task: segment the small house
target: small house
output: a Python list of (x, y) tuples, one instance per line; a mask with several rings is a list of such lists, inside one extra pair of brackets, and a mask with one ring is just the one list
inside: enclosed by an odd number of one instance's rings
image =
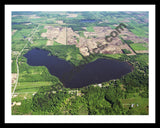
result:
[(98, 84), (99, 87), (102, 87), (102, 84)]
[(21, 105), (21, 102), (17, 102), (16, 105), (19, 106)]
[(132, 109), (134, 106), (134, 104), (131, 104)]

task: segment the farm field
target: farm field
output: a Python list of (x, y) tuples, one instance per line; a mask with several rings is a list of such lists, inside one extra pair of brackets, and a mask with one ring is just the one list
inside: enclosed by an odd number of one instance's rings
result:
[(134, 43), (132, 44), (129, 45), (136, 51), (139, 51), (148, 50), (148, 44), (146, 43)]
[(39, 88), (44, 86), (48, 86), (52, 85), (52, 82), (41, 81), (39, 82), (22, 82), (18, 84), (16, 89), (15, 93), (30, 93), (37, 92)]
[[(149, 107), (149, 103), (148, 99), (149, 95), (148, 84), (148, 76), (149, 78), (148, 69), (149, 64), (148, 61), (148, 51), (149, 47), (148, 34), (148, 12), (107, 12), (103, 11), (87, 12), (45, 12), (41, 11), (20, 12), (12, 12), (12, 40), (11, 44), (12, 48), (11, 56), (12, 74), (12, 83), (11, 90), (13, 95), (12, 98), (12, 115), (148, 115)], [(55, 56), (70, 63), (75, 66), (77, 71), (80, 70), (79, 66), (83, 66), (98, 59), (114, 59), (120, 61), (126, 62), (133, 67), (131, 72), (118, 79), (110, 80), (105, 82), (92, 84), (81, 88), (66, 88), (57, 76), (51, 75), (46, 66), (33, 66), (29, 65), (25, 54), (33, 49), (42, 49), (50, 52), (47, 56)], [(120, 32), (117, 31), (117, 26), (122, 23), (127, 27), (118, 28)], [(110, 36), (113, 40), (110, 42), (106, 42), (106, 36)], [(117, 36), (113, 37), (113, 31), (118, 32)], [(16, 102), (19, 104), (14, 104)]]

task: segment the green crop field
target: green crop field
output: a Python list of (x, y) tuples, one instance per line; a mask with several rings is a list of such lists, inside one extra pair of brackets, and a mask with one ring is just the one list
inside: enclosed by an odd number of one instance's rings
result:
[(44, 86), (48, 86), (52, 85), (52, 82), (42, 81), (38, 82), (22, 82), (18, 84), (15, 92), (17, 93), (22, 92), (37, 92), (39, 88), (40, 87)]
[(136, 51), (144, 50), (148, 50), (148, 44), (146, 43), (132, 43), (134, 44), (130, 44), (130, 48), (131, 46), (133, 50), (134, 49)]

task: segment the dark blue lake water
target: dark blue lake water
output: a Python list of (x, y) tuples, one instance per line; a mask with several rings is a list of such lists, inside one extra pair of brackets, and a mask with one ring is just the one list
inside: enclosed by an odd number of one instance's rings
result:
[(66, 61), (55, 56), (49, 56), (49, 51), (47, 51), (39, 49), (33, 49), (24, 55), (27, 59), (27, 63), (32, 66), (46, 66), (50, 74), (57, 76), (64, 85), (65, 87), (70, 88), (79, 88), (92, 84), (99, 83), (119, 78), (124, 75), (132, 71), (132, 66), (125, 62), (117, 61), (119, 60), (105, 59), (97, 59), (96, 61), (86, 64), (82, 66), (76, 67), (72, 64), (67, 61)]

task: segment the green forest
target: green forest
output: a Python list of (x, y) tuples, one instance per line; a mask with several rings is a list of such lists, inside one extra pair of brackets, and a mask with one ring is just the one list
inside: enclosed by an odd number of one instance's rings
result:
[[(91, 85), (86, 87), (74, 89), (64, 88), (62, 84), (58, 79), (53, 77), (46, 72), (47, 74), (42, 73), (42, 81), (51, 80), (52, 84), (49, 86), (43, 86), (39, 88), (37, 93), (31, 99), (23, 100), (22, 101), (24, 105), (18, 106), (14, 106), (12, 110), (13, 114), (25, 114), (29, 113), (33, 115), (45, 114), (64, 115), (148, 115), (148, 75), (147, 54), (140, 54), (142, 55), (130, 56), (125, 55), (119, 58), (119, 60), (126, 60), (133, 65), (134, 68), (132, 72), (124, 76), (120, 79), (108, 81), (102, 83), (102, 87), (96, 86)], [(135, 106), (131, 108), (131, 104), (135, 104)], [(129, 99), (131, 100), (129, 106), (128, 103)], [(28, 69), (23, 69), (26, 71)], [(26, 80), (29, 81), (29, 78)], [(40, 78), (37, 79), (40, 81)], [(99, 56), (101, 55), (96, 55)]]

